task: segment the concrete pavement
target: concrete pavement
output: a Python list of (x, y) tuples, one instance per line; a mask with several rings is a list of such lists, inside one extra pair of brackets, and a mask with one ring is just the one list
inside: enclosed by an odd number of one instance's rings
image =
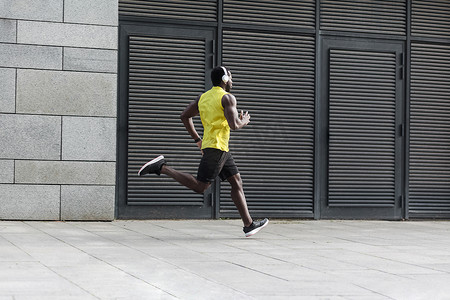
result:
[(239, 220), (189, 221), (125, 221), (103, 222), (28, 222), (0, 221), (0, 300), (25, 299), (262, 299), (450, 299), (450, 222), (442, 221), (404, 222), (370, 221), (274, 221), (253, 237), (245, 238)]

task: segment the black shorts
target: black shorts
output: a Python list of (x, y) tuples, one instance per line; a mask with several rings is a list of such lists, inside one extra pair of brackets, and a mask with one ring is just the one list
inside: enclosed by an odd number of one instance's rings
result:
[(222, 151), (218, 149), (212, 148), (203, 149), (203, 156), (200, 163), (198, 170), (197, 176), (197, 180), (207, 183), (214, 181), (217, 176), (224, 180), (230, 177), (239, 173), (238, 169), (231, 154), (231, 153)]

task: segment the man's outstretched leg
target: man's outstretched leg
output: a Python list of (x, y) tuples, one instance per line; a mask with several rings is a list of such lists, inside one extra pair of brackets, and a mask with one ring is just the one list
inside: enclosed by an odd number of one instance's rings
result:
[(156, 175), (164, 174), (172, 178), (181, 184), (194, 191), (198, 193), (203, 193), (209, 187), (210, 183), (205, 183), (197, 180), (194, 176), (190, 174), (177, 171), (172, 168), (167, 166), (165, 161), (164, 156), (161, 155), (145, 164), (139, 171), (138, 174), (140, 176), (151, 173), (158, 174)]
[(203, 194), (210, 185), (210, 183), (207, 183), (199, 181), (192, 175), (188, 173), (180, 172), (166, 165), (163, 165), (161, 170), (161, 174), (164, 174), (172, 178), (181, 184), (194, 191), (198, 193)]

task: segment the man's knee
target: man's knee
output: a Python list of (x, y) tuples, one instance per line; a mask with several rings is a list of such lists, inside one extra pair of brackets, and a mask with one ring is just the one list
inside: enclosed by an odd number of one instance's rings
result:
[(206, 183), (202, 182), (199, 181), (197, 186), (195, 187), (194, 191), (200, 194), (202, 194), (207, 190), (210, 185), (210, 183)]

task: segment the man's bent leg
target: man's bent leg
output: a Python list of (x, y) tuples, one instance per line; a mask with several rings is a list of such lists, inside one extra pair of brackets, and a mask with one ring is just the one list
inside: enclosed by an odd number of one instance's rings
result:
[(206, 190), (210, 185), (210, 183), (207, 183), (199, 181), (192, 175), (188, 173), (179, 172), (172, 168), (167, 166), (168, 165), (164, 165), (161, 169), (161, 174), (164, 174), (172, 178), (181, 184), (194, 191), (198, 193), (204, 193)]
[(244, 224), (244, 226), (250, 226), (253, 221), (248, 210), (245, 195), (243, 189), (243, 185), (241, 177), (239, 173), (232, 176), (227, 179), (231, 185), (231, 197), (234, 203), (238, 210)]

